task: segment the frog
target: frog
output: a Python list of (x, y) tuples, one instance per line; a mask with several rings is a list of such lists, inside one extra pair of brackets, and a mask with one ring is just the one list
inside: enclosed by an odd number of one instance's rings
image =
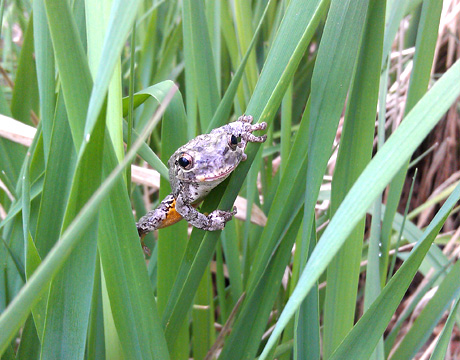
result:
[(175, 151), (168, 161), (169, 177), (172, 192), (164, 198), (158, 206), (139, 219), (136, 224), (139, 235), (141, 239), (144, 252), (149, 253), (142, 240), (147, 233), (172, 225), (183, 219), (194, 227), (208, 231), (214, 231), (223, 230), (227, 222), (231, 220), (237, 212), (236, 206), (230, 211), (217, 209), (208, 214), (201, 213), (196, 208), (201, 201), (218, 185), (224, 181), (236, 168), (240, 162), (248, 159), (244, 151), (249, 142), (262, 143), (266, 141), (267, 135), (255, 136), (252, 132), (266, 129), (267, 124), (263, 122), (252, 124), (253, 116), (244, 114), (236, 120), (213, 130), (208, 134), (199, 135)]

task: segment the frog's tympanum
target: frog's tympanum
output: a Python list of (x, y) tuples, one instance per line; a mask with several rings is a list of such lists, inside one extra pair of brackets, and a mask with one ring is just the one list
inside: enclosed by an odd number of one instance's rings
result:
[(266, 123), (262, 122), (252, 125), (253, 117), (249, 115), (243, 115), (236, 121), (213, 130), (208, 134), (201, 135), (191, 140), (176, 151), (168, 161), (169, 171), (169, 177), (172, 193), (165, 198), (156, 209), (149, 212), (138, 221), (137, 228), (141, 237), (151, 231), (171, 225), (184, 218), (192, 225), (198, 228), (210, 231), (221, 230), (236, 212), (236, 208), (231, 211), (215, 210), (208, 215), (199, 212), (195, 207), (210, 191), (227, 178), (240, 162), (246, 160), (245, 148), (248, 142), (262, 142), (266, 141), (266, 135), (260, 136), (252, 135), (253, 131), (266, 129)]

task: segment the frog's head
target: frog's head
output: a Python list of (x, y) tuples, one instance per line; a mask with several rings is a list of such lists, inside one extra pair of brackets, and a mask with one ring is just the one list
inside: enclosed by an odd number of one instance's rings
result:
[(251, 124), (253, 116), (243, 115), (236, 121), (215, 129), (209, 134), (200, 135), (180, 148), (173, 154), (168, 163), (170, 170), (170, 180), (172, 185), (178, 181), (198, 183), (207, 182), (217, 184), (221, 182), (228, 177), (241, 161), (246, 159), (245, 148), (248, 142), (265, 142), (266, 135), (258, 137), (252, 134), (252, 131), (266, 129), (266, 123)]
[(245, 156), (244, 151), (244, 145), (240, 138), (224, 131), (201, 135), (197, 137), (178, 149), (169, 160), (170, 171), (174, 171), (170, 175), (174, 176), (176, 180), (188, 182), (221, 182), (231, 173)]

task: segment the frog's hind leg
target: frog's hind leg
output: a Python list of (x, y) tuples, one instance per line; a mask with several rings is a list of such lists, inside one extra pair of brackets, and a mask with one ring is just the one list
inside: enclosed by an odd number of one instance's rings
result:
[(161, 228), (169, 226), (181, 220), (182, 216), (178, 214), (175, 208), (176, 202), (174, 197), (171, 193), (161, 202), (157, 208), (148, 212), (147, 214), (140, 218), (136, 225), (139, 235), (141, 238), (150, 232)]

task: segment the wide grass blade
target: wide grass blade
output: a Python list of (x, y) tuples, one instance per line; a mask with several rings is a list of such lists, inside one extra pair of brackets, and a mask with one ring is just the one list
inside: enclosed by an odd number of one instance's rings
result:
[[(48, 299), (47, 312), (43, 337), (41, 357), (46, 358), (56, 356), (63, 359), (75, 357), (82, 358), (85, 352), (86, 341), (91, 301), (96, 258), (97, 230), (98, 217), (89, 222), (86, 234), (81, 237), (71, 256), (52, 282)], [(91, 135), (91, 139), (78, 161), (63, 222), (63, 232), (65, 230), (101, 183), (102, 173), (103, 146), (105, 129), (104, 122), (105, 112)]]
[[(351, 81), (354, 67), (358, 58), (358, 51), (361, 44), (369, 1), (365, 0), (359, 1), (337, 1), (332, 1), (319, 47), (311, 84), (311, 106), (310, 115), (308, 172), (306, 178), (305, 211), (303, 229), (304, 240), (301, 248), (302, 254), (301, 265), (306, 263), (306, 256), (309, 246), (308, 242), (311, 234), (314, 214), (314, 210), (323, 176), (325, 172), (330, 153), (345, 100)], [(329, 343), (325, 347), (333, 347), (328, 336), (325, 340)]]
[(207, 129), (220, 100), (217, 84), (216, 75), (212, 50), (208, 31), (208, 27), (204, 9), (204, 0), (184, 0), (182, 10), (184, 38), (190, 40), (184, 42), (186, 70), (186, 76), (190, 76), (191, 84), (196, 95), (200, 114), (200, 123), (202, 129)]
[[(375, 122), (375, 112), (378, 97), (381, 59), (385, 18), (385, 1), (369, 1), (369, 6), (363, 38), (347, 106), (334, 175), (332, 180), (331, 199), (331, 216), (333, 216), (342, 201), (371, 158), (372, 154)], [(323, 331), (324, 351), (324, 357), (328, 358), (353, 326), (355, 314), (365, 221), (364, 217), (347, 239), (345, 244), (328, 267), (327, 274), (327, 284), (324, 311), (324, 327)]]

